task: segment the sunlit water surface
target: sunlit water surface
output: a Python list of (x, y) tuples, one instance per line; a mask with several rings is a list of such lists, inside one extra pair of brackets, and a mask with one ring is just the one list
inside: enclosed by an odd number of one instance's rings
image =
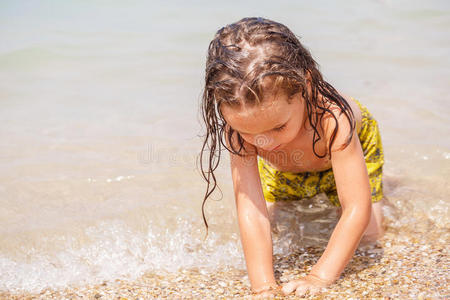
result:
[[(206, 206), (211, 231), (205, 242), (201, 206), (205, 187), (195, 162), (201, 145), (198, 105), (202, 89), (206, 48), (216, 30), (245, 16), (264, 16), (288, 25), (312, 52), (327, 80), (339, 90), (362, 101), (379, 121), (385, 149), (385, 193), (391, 204), (385, 211), (390, 226), (431, 222), (435, 228), (448, 228), (448, 205), (450, 169), (449, 83), (450, 7), (448, 1), (385, 1), (326, 1), (294, 3), (279, 0), (275, 7), (271, 1), (214, 3), (210, 1), (183, 2), (143, 1), (29, 1), (25, 2), (7, 1), (0, 4), (0, 214), (0, 290), (19, 290), (38, 291), (44, 288), (136, 277), (147, 271), (175, 271), (180, 267), (198, 267), (213, 270), (219, 267), (245, 268), (236, 222), (228, 159), (226, 153), (217, 172), (224, 199), (218, 201), (210, 200)], [(290, 207), (277, 226), (275, 253), (283, 255), (308, 245), (323, 245), (336, 221), (336, 212), (320, 197)]]

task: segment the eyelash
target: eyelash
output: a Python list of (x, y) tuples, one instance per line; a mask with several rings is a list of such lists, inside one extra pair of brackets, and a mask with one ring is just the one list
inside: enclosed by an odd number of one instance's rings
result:
[(286, 124), (283, 125), (279, 127), (274, 129), (276, 131), (282, 131), (286, 126)]

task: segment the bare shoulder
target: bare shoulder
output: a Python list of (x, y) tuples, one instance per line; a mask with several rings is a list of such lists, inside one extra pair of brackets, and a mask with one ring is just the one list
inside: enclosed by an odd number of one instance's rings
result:
[(350, 106), (354, 115), (354, 116), (356, 123), (357, 132), (359, 132), (359, 130), (361, 123), (362, 118), (362, 114), (361, 110), (359, 106), (353, 98), (343, 94), (341, 94)]
[[(324, 130), (324, 136), (327, 143), (327, 149), (329, 148), (329, 144), (332, 142), (331, 152), (342, 150), (350, 142), (350, 138), (356, 133), (358, 132), (361, 125), (361, 112), (359, 107), (357, 103), (350, 97), (341, 94), (347, 102), (352, 110), (355, 122), (355, 126), (356, 127), (352, 128), (352, 124), (347, 116), (338, 106), (334, 104), (329, 107), (330, 111), (326, 113), (323, 117), (322, 121)], [(351, 117), (351, 111), (350, 114)]]

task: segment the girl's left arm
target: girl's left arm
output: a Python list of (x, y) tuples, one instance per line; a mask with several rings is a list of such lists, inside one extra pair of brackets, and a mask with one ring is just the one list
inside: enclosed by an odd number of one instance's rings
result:
[[(343, 149), (332, 150), (331, 161), (339, 199), (342, 209), (342, 214), (331, 236), (325, 251), (317, 263), (311, 270), (311, 274), (330, 282), (334, 282), (340, 275), (353, 255), (365, 231), (370, 220), (372, 204), (371, 203), (371, 192), (369, 179), (363, 153), (360, 142), (355, 130), (351, 141), (349, 145)], [(346, 134), (342, 134), (337, 136), (335, 144), (338, 149)], [(339, 129), (340, 133), (346, 133), (348, 129), (343, 126), (346, 122), (340, 122), (340, 126), (343, 130)]]
[(351, 142), (346, 147), (342, 149), (342, 145), (346, 140), (348, 131), (350, 127), (346, 119), (338, 118), (339, 124), (339, 130), (332, 148), (331, 162), (337, 188), (338, 196), (342, 209), (342, 214), (331, 236), (326, 249), (317, 263), (313, 267), (309, 275), (305, 278), (289, 282), (283, 287), (283, 291), (287, 294), (295, 290), (297, 295), (302, 295), (308, 290), (313, 293), (321, 288), (329, 285), (337, 279), (346, 266), (356, 250), (370, 220), (372, 204), (371, 203), (371, 193), (368, 175), (363, 153), (360, 142), (355, 130), (353, 134)]

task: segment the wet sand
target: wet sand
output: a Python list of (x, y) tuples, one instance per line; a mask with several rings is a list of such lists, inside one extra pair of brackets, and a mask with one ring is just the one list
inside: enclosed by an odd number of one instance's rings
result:
[[(450, 263), (447, 251), (449, 232), (448, 228), (440, 228), (431, 222), (420, 222), (413, 228), (409, 226), (388, 228), (384, 236), (374, 244), (360, 246), (352, 260), (338, 281), (319, 295), (306, 298), (315, 299), (328, 298), (339, 299), (348, 298), (366, 299), (370, 298), (381, 299), (449, 299), (450, 295), (449, 268)], [(38, 294), (22, 293), (0, 293), (0, 299), (152, 299), (157, 298), (182, 299), (219, 299), (246, 298), (250, 294), (249, 283), (246, 271), (227, 268), (210, 272), (195, 269), (181, 270), (176, 273), (148, 273), (135, 281), (118, 280), (97, 285), (77, 287), (68, 287), (62, 290), (45, 290)], [(324, 248), (309, 247), (303, 252), (294, 253), (287, 257), (276, 257), (275, 262), (276, 278), (280, 284), (304, 275), (319, 258)], [(277, 299), (296, 299), (293, 295), (286, 297), (278, 294)]]

